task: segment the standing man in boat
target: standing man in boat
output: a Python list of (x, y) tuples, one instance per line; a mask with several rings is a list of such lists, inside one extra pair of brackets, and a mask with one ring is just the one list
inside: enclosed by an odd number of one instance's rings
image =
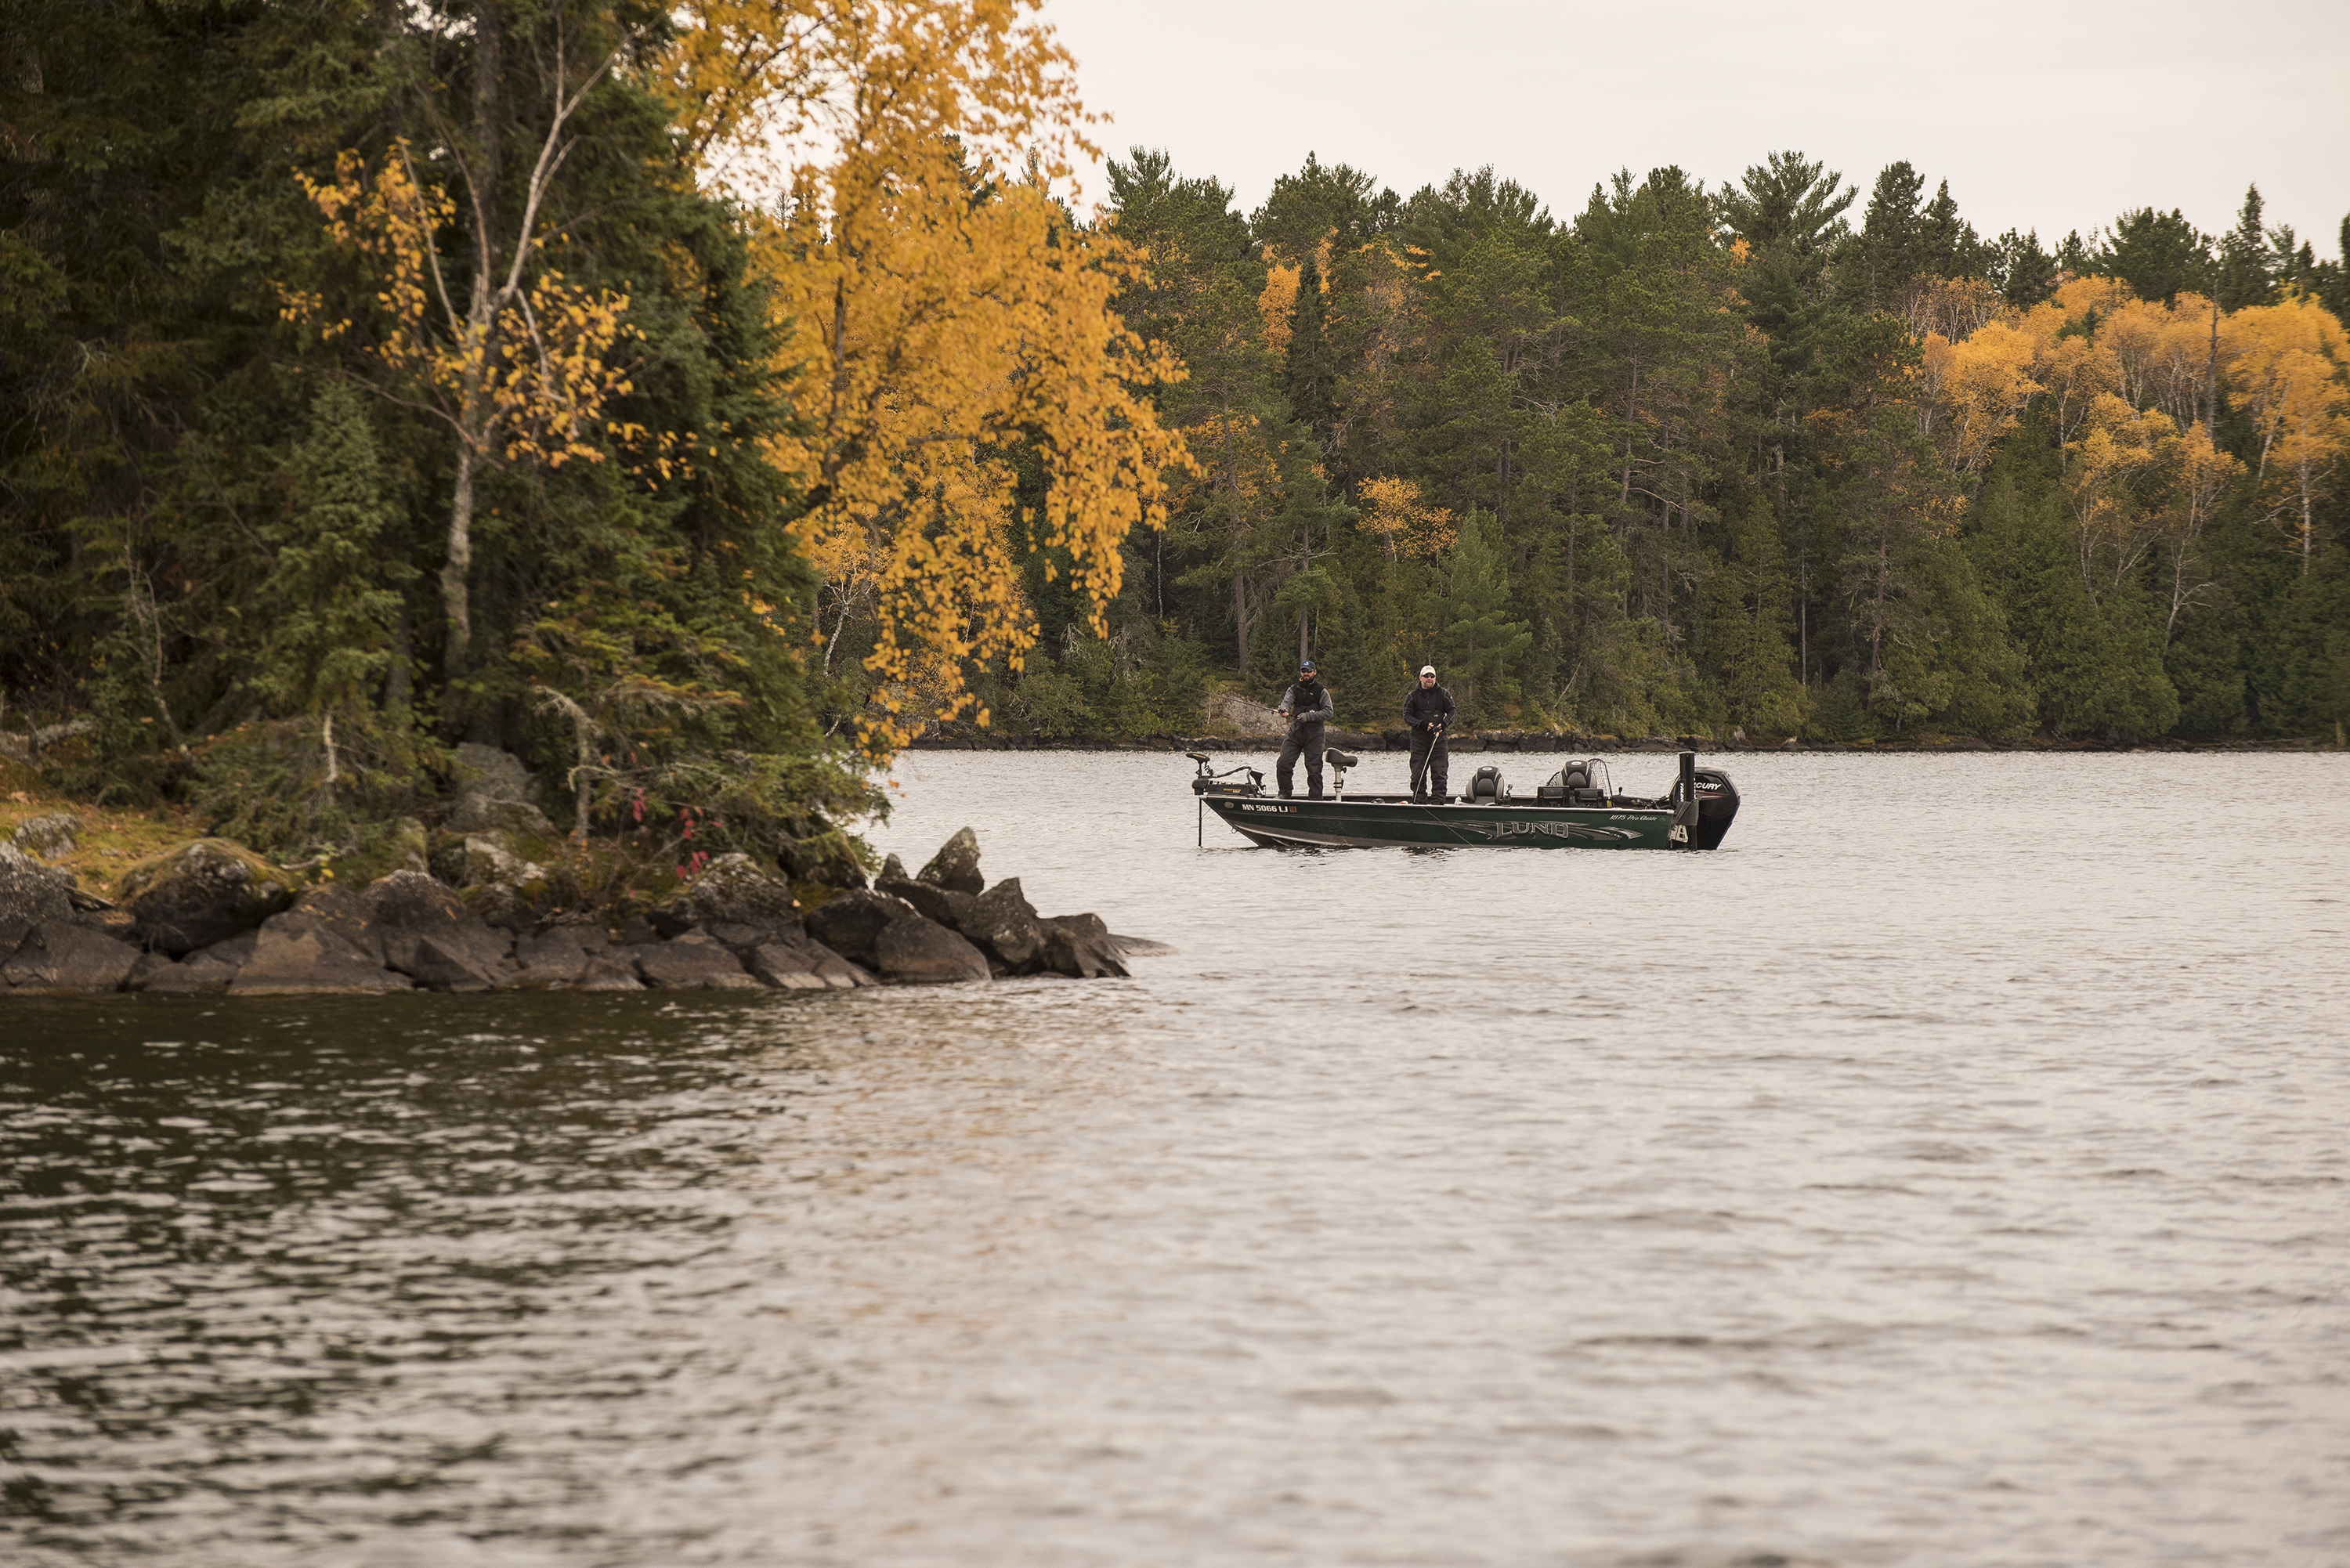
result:
[(1433, 665), (1424, 665), (1419, 674), (1417, 687), (1409, 693), (1403, 709), (1412, 756), (1413, 800), (1445, 799), (1449, 755), (1445, 734), (1456, 713), (1456, 702), (1448, 690), (1439, 685)]
[(1310, 799), (1323, 798), (1325, 723), (1336, 715), (1329, 690), (1319, 680), (1316, 664), (1308, 659), (1299, 663), (1297, 680), (1286, 690), (1276, 711), (1289, 721), (1286, 736), (1275, 766), (1280, 796), (1286, 798), (1292, 794), (1295, 766), (1301, 753), (1305, 759)]

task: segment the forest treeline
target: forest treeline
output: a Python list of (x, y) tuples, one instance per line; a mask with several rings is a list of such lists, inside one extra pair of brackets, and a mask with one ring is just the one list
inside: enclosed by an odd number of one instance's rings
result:
[(1845, 740), (1929, 732), (2217, 737), (2327, 733), (2350, 710), (2350, 563), (2343, 554), (2350, 294), (2341, 265), (2264, 217), (2255, 187), (2229, 234), (2203, 235), (2175, 211), (2135, 210), (2084, 237), (1979, 236), (1947, 189), (1896, 161), (1862, 192), (1813, 158), (1779, 151), (1714, 190), (1671, 168), (1607, 182), (1567, 220), (1489, 167), (1401, 198), (1366, 173), (1311, 158), (1244, 215), (1227, 187), (1143, 148), (1111, 164), (1111, 224), (1147, 257), (1119, 305), (1138, 330), (1174, 346), (1189, 374), (1157, 398), (1196, 456), (1163, 534), (1136, 536), (1111, 640), (1094, 642), (1037, 579), (1052, 664), (1007, 687), (1001, 705), (1035, 728), (1180, 728), (1202, 677), (1232, 677), (1262, 701), (1303, 653), (1319, 659), (1349, 721), (1389, 721), (1416, 666), (1432, 659), (1479, 724)]
[(193, 804), (209, 825), (267, 847), (350, 843), (432, 802), (464, 740), (516, 750), (567, 794), (582, 835), (674, 820), (803, 868), (850, 851), (837, 826), (881, 805), (874, 766), (941, 715), (1040, 733), (1191, 732), (1223, 691), (1269, 700), (1302, 652), (1322, 662), (1347, 722), (1388, 719), (1417, 665), (1433, 659), (1474, 722), (1614, 733), (2314, 735), (2350, 714), (2344, 271), (2246, 202), (2225, 235), (2149, 207), (2061, 242), (1975, 233), (1948, 192), (1896, 162), (1862, 192), (1814, 158), (1777, 152), (1718, 189), (1669, 168), (1605, 182), (1570, 219), (1488, 168), (1405, 196), (1314, 158), (1247, 213), (1226, 186), (1145, 149), (1109, 161), (1106, 208), (1076, 213), (1065, 180), (1087, 147), (1073, 62), (1027, 0), (15, 0), (0, 39), (0, 742), (94, 797)]

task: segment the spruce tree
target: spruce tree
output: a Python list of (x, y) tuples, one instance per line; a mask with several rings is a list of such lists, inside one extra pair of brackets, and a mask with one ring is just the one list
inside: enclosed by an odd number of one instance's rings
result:
[(2220, 240), (2217, 269), (2217, 297), (2221, 308), (2230, 312), (2247, 307), (2274, 304), (2277, 291), (2262, 223), (2263, 202), (2256, 183), (2249, 187), (2235, 227)]
[(2100, 270), (2125, 282), (2142, 298), (2170, 305), (2180, 292), (2206, 289), (2211, 268), (2210, 240), (2193, 228), (2176, 207), (2167, 214), (2147, 207), (2127, 211), (2114, 223)]
[(1440, 595), (1435, 607), (1440, 627), (1435, 661), (1461, 707), (1462, 726), (1490, 725), (1501, 716), (1503, 702), (1519, 696), (1518, 668), (1532, 648), (1533, 635), (1529, 623), (1507, 618), (1509, 586), (1490, 516), (1473, 509), (1463, 518), (1452, 550), (1445, 562)]
[(1326, 443), (1335, 414), (1335, 369), (1325, 332), (1326, 306), (1321, 275), (1314, 253), (1307, 251), (1301, 260), (1297, 297), (1293, 308), (1285, 361), (1287, 389), (1293, 416), (1313, 434), (1318, 443)]

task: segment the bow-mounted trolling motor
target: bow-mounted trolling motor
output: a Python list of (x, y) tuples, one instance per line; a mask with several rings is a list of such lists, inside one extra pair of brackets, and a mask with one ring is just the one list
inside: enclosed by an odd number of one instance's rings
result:
[[(1191, 752), (1185, 754), (1198, 765), (1191, 786), (1196, 795), (1250, 796), (1263, 794), (1263, 775), (1261, 771), (1241, 764), (1220, 774), (1214, 771), (1211, 757), (1206, 753)], [(1233, 776), (1245, 773), (1248, 780), (1244, 784)]]

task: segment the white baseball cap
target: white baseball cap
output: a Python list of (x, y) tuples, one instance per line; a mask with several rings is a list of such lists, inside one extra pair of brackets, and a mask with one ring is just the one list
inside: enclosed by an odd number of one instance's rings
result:
[(1435, 668), (1431, 665), (1422, 667), (1419, 673), (1424, 676), (1433, 676), (1437, 673)]

